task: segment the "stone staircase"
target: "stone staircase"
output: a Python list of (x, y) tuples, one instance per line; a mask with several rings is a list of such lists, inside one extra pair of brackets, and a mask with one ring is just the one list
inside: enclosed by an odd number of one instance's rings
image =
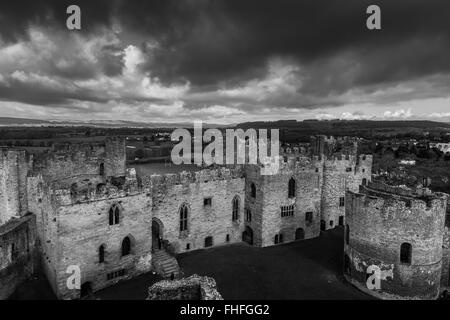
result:
[(180, 275), (180, 268), (176, 259), (176, 258), (167, 253), (165, 250), (155, 250), (152, 256), (153, 258), (153, 265), (156, 272), (165, 278), (170, 278), (173, 272), (175, 278), (178, 278)]

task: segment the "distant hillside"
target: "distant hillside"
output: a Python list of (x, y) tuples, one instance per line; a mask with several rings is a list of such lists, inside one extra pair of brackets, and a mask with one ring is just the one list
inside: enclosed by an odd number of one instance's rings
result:
[[(189, 128), (193, 127), (193, 123), (188, 122), (180, 123), (168, 123), (146, 122), (140, 122), (120, 120), (96, 120), (80, 121), (74, 120), (70, 121), (66, 120), (45, 120), (21, 118), (0, 117), (0, 126), (7, 127), (22, 127), (31, 126), (35, 127), (40, 126), (46, 127), (53, 126), (63, 127), (65, 126), (72, 127), (70, 126), (89, 127), (112, 128), (180, 128)], [(208, 124), (204, 123), (202, 127), (209, 128), (216, 128), (221, 127), (221, 125), (215, 124)]]
[(283, 121), (261, 122), (248, 122), (239, 124), (238, 127), (245, 129), (250, 128), (258, 129), (263, 128), (269, 129), (274, 128), (280, 129), (281, 140), (288, 141), (307, 140), (309, 136), (318, 134), (327, 135), (340, 135), (357, 136), (367, 138), (384, 136), (383, 137), (407, 135), (423, 135), (429, 132), (450, 132), (450, 123), (430, 121), (387, 121), (365, 120), (353, 120), (349, 121), (341, 120), (319, 121), (315, 120), (298, 121), (291, 120)]
[[(406, 137), (411, 136), (420, 137), (429, 133), (440, 136), (450, 132), (450, 123), (431, 121), (392, 121), (358, 120), (347, 121), (343, 120), (307, 120), (303, 121), (289, 120), (281, 120), (277, 121), (260, 121), (226, 125), (208, 124), (203, 124), (203, 128), (231, 128), (238, 127), (244, 129), (252, 128), (257, 129), (280, 129), (280, 139), (286, 142), (309, 141), (310, 136), (319, 134), (341, 136), (357, 136), (368, 139), (373, 138)], [(79, 136), (81, 131), (88, 135), (103, 135), (118, 134), (122, 135), (145, 134), (157, 131), (169, 131), (175, 128), (186, 128), (190, 129), (194, 126), (192, 122), (176, 123), (160, 123), (117, 120), (67, 121), (0, 117), (0, 139), (26, 139), (53, 138), (57, 136)], [(28, 126), (29, 130), (22, 130)]]

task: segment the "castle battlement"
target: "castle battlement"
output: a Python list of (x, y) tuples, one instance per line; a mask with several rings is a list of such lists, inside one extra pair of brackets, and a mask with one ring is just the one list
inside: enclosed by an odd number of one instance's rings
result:
[(440, 193), (434, 193), (426, 188), (419, 188), (415, 190), (403, 187), (390, 186), (379, 182), (369, 182), (367, 186), (360, 186), (360, 193), (347, 192), (351, 199), (356, 203), (355, 205), (370, 208), (371, 213), (375, 207), (375, 211), (388, 212), (387, 219), (392, 219), (393, 215), (397, 215), (403, 216), (412, 214), (413, 219), (415, 213), (420, 212), (439, 215), (445, 214), (447, 203), (447, 195)]
[(186, 184), (195, 183), (205, 183), (210, 181), (221, 180), (228, 180), (240, 178), (243, 178), (244, 174), (242, 167), (231, 168), (221, 167), (216, 169), (205, 169), (198, 171), (192, 172), (184, 171), (179, 173), (159, 175), (155, 175), (145, 176), (141, 177), (141, 183), (143, 188), (151, 188), (160, 185), (164, 184), (169, 185)]
[(126, 197), (142, 193), (142, 192), (136, 189), (131, 188), (127, 188), (119, 189), (118, 187), (110, 185), (104, 185), (90, 188), (86, 188), (82, 190), (73, 191), (66, 189), (50, 189), (50, 195), (52, 203), (57, 206), (68, 206), (81, 203), (97, 201), (109, 199), (120, 198)]
[[(69, 177), (51, 183), (48, 189), (50, 195), (53, 203), (57, 206), (69, 205), (78, 203), (94, 201), (128, 196), (144, 192), (138, 186), (138, 184), (135, 169), (130, 167), (127, 171), (126, 177), (119, 178), (109, 181), (105, 181), (102, 179), (92, 179), (94, 178), (98, 178), (98, 175), (90, 175), (88, 174)], [(90, 182), (82, 184), (83, 180)]]

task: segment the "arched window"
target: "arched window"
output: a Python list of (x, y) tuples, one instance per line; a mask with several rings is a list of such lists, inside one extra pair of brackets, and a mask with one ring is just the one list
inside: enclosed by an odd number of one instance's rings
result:
[(407, 243), (403, 243), (401, 244), (400, 253), (400, 262), (403, 263), (407, 264), (411, 264), (412, 248), (411, 244)]
[(251, 183), (251, 196), (252, 198), (256, 198), (256, 187), (254, 183)]
[(239, 201), (239, 197), (237, 196), (235, 196), (232, 201), (232, 221), (237, 221), (239, 218), (239, 208), (240, 204)]
[(118, 205), (117, 204), (113, 204), (110, 208), (109, 213), (109, 223), (110, 225), (119, 224), (120, 220), (120, 209)]
[(131, 252), (131, 241), (129, 237), (128, 236), (124, 238), (122, 242), (122, 256), (126, 256), (130, 254)]
[(296, 193), (296, 183), (294, 178), (290, 178), (288, 185), (288, 198), (294, 198)]
[(180, 208), (179, 215), (180, 213), (180, 232), (183, 232), (188, 230), (188, 208), (186, 204), (183, 204)]
[(111, 207), (109, 211), (109, 225), (113, 225), (114, 223), (114, 211), (112, 207)]
[(100, 166), (99, 170), (99, 174), (102, 176), (104, 176), (104, 163), (101, 163)]
[(104, 262), (105, 254), (105, 246), (103, 245), (102, 244), (99, 248), (99, 253), (98, 251), (99, 257), (99, 263), (103, 263)]
[(348, 245), (349, 244), (350, 230), (349, 226), (347, 223), (345, 230), (345, 243)]

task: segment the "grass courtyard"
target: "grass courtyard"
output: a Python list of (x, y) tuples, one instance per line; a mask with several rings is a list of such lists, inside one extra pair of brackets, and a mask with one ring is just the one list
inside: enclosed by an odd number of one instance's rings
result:
[[(186, 276), (194, 274), (213, 277), (217, 283), (219, 291), (225, 299), (233, 300), (250, 299), (260, 300), (271, 299), (370, 299), (370, 296), (366, 295), (344, 281), (342, 274), (343, 256), (343, 228), (338, 228), (325, 232), (318, 238), (264, 248), (253, 247), (246, 244), (235, 244), (190, 252), (178, 256), (178, 261)], [(125, 281), (95, 293), (96, 298), (104, 300), (144, 300), (147, 296), (148, 287), (162, 278), (154, 274), (148, 273), (130, 280)], [(45, 278), (41, 277), (24, 284), (11, 299), (55, 299)]]
[(251, 247), (245, 244), (239, 244), (213, 248), (180, 255), (178, 260), (186, 276), (196, 273), (200, 275), (206, 275), (215, 278), (219, 291), (225, 299), (367, 299), (371, 298), (344, 281), (342, 274), (343, 256), (343, 227), (322, 233), (319, 238), (264, 248)]
[[(186, 253), (178, 256), (178, 261), (186, 276), (194, 274), (213, 277), (217, 283), (219, 291), (225, 299), (253, 299), (257, 300), (270, 299), (369, 299), (371, 298), (344, 281), (342, 274), (343, 254), (343, 229), (341, 227), (321, 234), (319, 238), (264, 248), (251, 247), (245, 244), (238, 244), (218, 247)], [(95, 294), (99, 299), (145, 299), (147, 294), (147, 288), (158, 279), (153, 274), (146, 274), (134, 279), (116, 285)]]

